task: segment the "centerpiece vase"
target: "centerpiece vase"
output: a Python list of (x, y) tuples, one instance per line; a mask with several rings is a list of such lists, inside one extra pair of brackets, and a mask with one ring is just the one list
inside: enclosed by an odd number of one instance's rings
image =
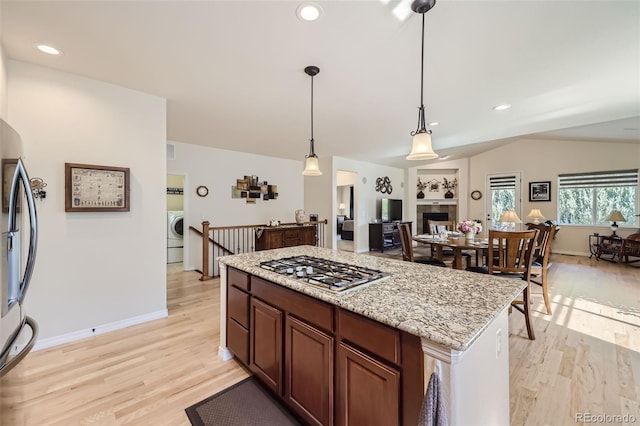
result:
[(469, 231), (464, 233), (465, 237), (465, 240), (468, 242), (473, 242), (474, 240), (475, 233), (473, 231)]

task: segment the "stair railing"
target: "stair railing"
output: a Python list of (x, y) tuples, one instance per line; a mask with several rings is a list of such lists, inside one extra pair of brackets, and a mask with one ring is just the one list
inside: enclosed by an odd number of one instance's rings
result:
[[(219, 276), (219, 263), (217, 258), (222, 256), (245, 253), (251, 253), (255, 251), (255, 245), (256, 233), (258, 229), (267, 227), (267, 224), (226, 226), (212, 227), (209, 221), (202, 221), (202, 231), (190, 225), (189, 229), (202, 237), (202, 260), (201, 281), (205, 281), (215, 277)], [(314, 221), (304, 222), (304, 225), (317, 225), (316, 240), (316, 246), (321, 247), (325, 247), (325, 225), (328, 223), (326, 219), (321, 221)], [(291, 223), (281, 223), (280, 226), (297, 225), (293, 222)], [(205, 234), (208, 238), (204, 238)]]

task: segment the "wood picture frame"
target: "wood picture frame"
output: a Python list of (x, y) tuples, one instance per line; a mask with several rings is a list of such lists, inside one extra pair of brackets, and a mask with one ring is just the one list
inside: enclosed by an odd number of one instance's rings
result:
[(65, 212), (130, 212), (130, 168), (70, 163), (65, 163)]
[(529, 202), (551, 201), (551, 181), (543, 181), (539, 182), (529, 182)]

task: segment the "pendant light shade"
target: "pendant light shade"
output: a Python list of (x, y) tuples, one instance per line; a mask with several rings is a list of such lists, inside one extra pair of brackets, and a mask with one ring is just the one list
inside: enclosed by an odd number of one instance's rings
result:
[(307, 66), (304, 70), (307, 75), (311, 76), (311, 130), (310, 149), (309, 153), (305, 157), (305, 167), (302, 174), (306, 176), (318, 176), (323, 174), (320, 170), (318, 158), (314, 150), (313, 123), (313, 77), (319, 73), (319, 68), (315, 66)]
[(418, 121), (418, 126), (415, 132), (410, 133), (413, 137), (412, 149), (410, 153), (406, 158), (408, 160), (426, 160), (438, 158), (438, 154), (433, 151), (431, 137), (431, 130), (426, 129), (425, 109), (423, 100), (424, 72), (424, 56), (425, 22), (425, 13), (429, 11), (435, 4), (435, 0), (415, 0), (412, 4), (412, 10), (417, 13), (422, 14), (422, 40), (421, 63), (421, 72), (420, 76), (421, 82), (421, 103), (419, 108)]
[(323, 175), (319, 168), (318, 156), (313, 156), (306, 156), (305, 163), (305, 167), (302, 174), (306, 176), (316, 176)]
[(433, 151), (431, 139), (431, 131), (426, 131), (424, 132), (419, 132), (414, 134), (413, 139), (412, 149), (410, 153), (406, 158), (408, 160), (426, 160), (431, 159), (438, 158), (438, 154)]

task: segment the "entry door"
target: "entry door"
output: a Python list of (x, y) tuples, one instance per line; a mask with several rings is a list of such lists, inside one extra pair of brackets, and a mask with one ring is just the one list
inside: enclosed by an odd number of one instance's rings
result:
[[(498, 221), (505, 210), (515, 210), (519, 218), (523, 220), (522, 211), (521, 188), (521, 172), (514, 172), (510, 173), (487, 175), (487, 193), (485, 211), (487, 212), (486, 225), (486, 229), (507, 229), (507, 224), (503, 224)], [(515, 229), (521, 229), (520, 225), (516, 225)]]

